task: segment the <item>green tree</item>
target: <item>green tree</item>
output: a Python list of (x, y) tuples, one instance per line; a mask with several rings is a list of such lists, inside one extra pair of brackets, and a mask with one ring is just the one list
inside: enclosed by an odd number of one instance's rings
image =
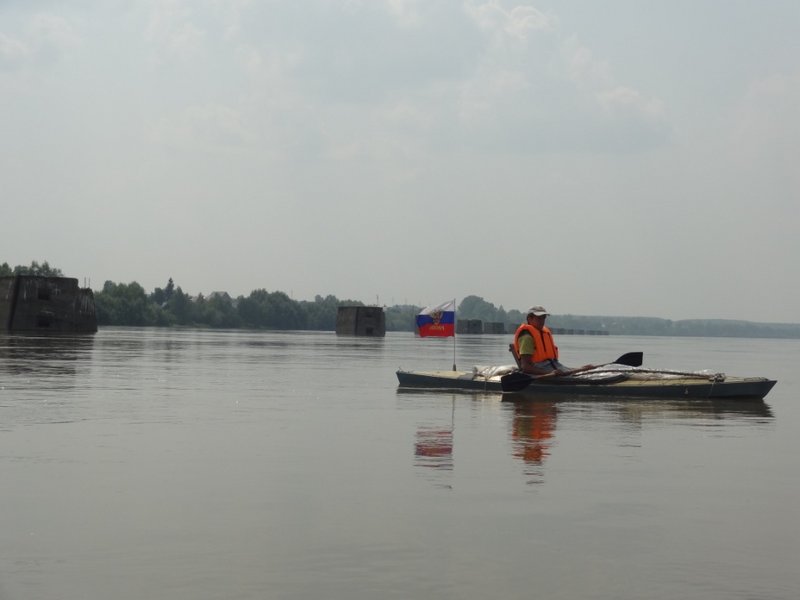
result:
[(341, 304), (339, 300), (333, 295), (328, 295), (324, 298), (318, 294), (312, 302), (303, 301), (299, 303), (299, 307), (305, 314), (306, 325), (308, 329), (318, 331), (330, 331), (335, 329), (338, 308)]
[(269, 295), (270, 305), (268, 327), (275, 329), (289, 329), (293, 330), (306, 329), (307, 325), (306, 315), (297, 302), (291, 299), (288, 295), (283, 292), (276, 291)]
[(498, 309), (492, 303), (485, 301), (482, 297), (471, 295), (465, 297), (459, 305), (457, 314), (458, 318), (469, 319), (478, 319), (487, 322), (495, 322), (500, 321)]
[(160, 288), (155, 288), (153, 292), (150, 296), (150, 300), (161, 306), (162, 306), (172, 298), (175, 288), (173, 280), (170, 276), (167, 285), (164, 289)]
[(233, 301), (228, 294), (214, 293), (207, 298), (199, 295), (195, 304), (195, 321), (215, 328), (237, 328), (241, 326), (241, 320), (237, 312)]
[(0, 267), (0, 276), (22, 275), (60, 277), (64, 276), (60, 268), (51, 267), (46, 260), (41, 265), (36, 261), (32, 261), (29, 266), (17, 265), (12, 269), (6, 261)]
[(136, 281), (129, 284), (116, 284), (110, 281), (106, 281), (102, 291), (95, 294), (95, 301), (98, 325), (111, 325), (140, 326), (151, 325), (155, 322), (154, 313), (154, 306), (148, 299), (144, 289)]
[(194, 320), (193, 309), (193, 304), (190, 297), (182, 291), (179, 285), (167, 300), (165, 309), (174, 315), (175, 322), (180, 325), (188, 325), (193, 324)]
[(248, 297), (242, 298), (238, 304), (237, 311), (242, 322), (245, 327), (258, 329), (264, 327), (265, 319), (263, 313), (263, 296), (267, 294), (266, 290), (253, 290)]
[(37, 261), (33, 261), (29, 267), (21, 266), (15, 267), (14, 274), (23, 275), (43, 276), (52, 277), (61, 277), (63, 275), (60, 269), (51, 267), (46, 260), (40, 266)]
[(416, 324), (415, 318), (422, 308), (414, 305), (396, 305), (385, 308), (385, 322), (387, 331), (414, 331)]
[(257, 328), (288, 330), (306, 328), (306, 318), (298, 303), (294, 301), (283, 292), (268, 292), (263, 289), (253, 290), (247, 298), (240, 299), (238, 305), (238, 312), (243, 324), (248, 327)]

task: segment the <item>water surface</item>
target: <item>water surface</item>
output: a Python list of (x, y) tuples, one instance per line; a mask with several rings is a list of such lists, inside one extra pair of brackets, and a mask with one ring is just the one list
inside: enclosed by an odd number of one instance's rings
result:
[[(107, 328), (90, 337), (0, 336), (0, 532), (0, 600), (283, 598), (449, 598), (463, 600), (492, 598), (701, 599), (733, 598), (794, 600), (800, 596), (800, 516), (798, 340), (560, 336), (559, 343), (566, 363), (607, 362), (627, 351), (644, 350), (646, 366), (684, 370), (703, 368), (738, 375), (768, 376), (780, 380), (764, 402), (733, 402), (558, 399), (504, 403), (498, 395), (397, 390), (395, 369), (449, 369), (454, 361), (453, 340), (421, 339), (397, 332), (383, 339), (339, 338), (328, 332), (259, 332)], [(510, 362), (507, 336), (460, 336), (454, 354), (459, 368)]]

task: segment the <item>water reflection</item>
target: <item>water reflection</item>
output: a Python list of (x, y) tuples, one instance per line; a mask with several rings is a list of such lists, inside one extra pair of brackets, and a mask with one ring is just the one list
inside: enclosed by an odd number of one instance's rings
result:
[(449, 428), (443, 429), (422, 426), (416, 432), (415, 453), (416, 458), (415, 466), (427, 467), (436, 469), (453, 470), (453, 430)]
[(669, 418), (681, 421), (692, 421), (705, 423), (711, 420), (743, 421), (752, 422), (754, 417), (769, 420), (773, 417), (771, 409), (763, 400), (757, 399), (747, 400), (709, 400), (705, 401), (689, 400), (684, 401), (634, 402), (627, 401), (619, 403), (615, 411), (620, 419), (628, 422), (644, 424), (647, 419), (657, 419)]
[(414, 449), (415, 455), (415, 466), (430, 468), (438, 470), (453, 471), (453, 439), (455, 416), (455, 398), (451, 401), (450, 424), (440, 424), (436, 425), (426, 424), (417, 427)]
[(554, 437), (558, 410), (556, 402), (541, 401), (517, 402), (513, 408), (511, 427), (512, 454), (516, 458), (522, 460), (525, 466), (525, 473), (528, 478), (528, 483), (542, 483), (544, 475), (543, 466), (545, 459), (549, 456)]
[(95, 336), (90, 334), (79, 335), (73, 334), (37, 334), (15, 333), (0, 334), (0, 371), (12, 374), (34, 374), (42, 376), (70, 376), (75, 375), (77, 368), (91, 357)]
[(519, 394), (506, 394), (503, 398), (504, 402), (516, 405), (540, 402), (550, 402), (569, 407), (592, 407), (605, 413), (616, 414), (618, 418), (627, 420), (632, 418), (636, 420), (645, 416), (662, 416), (669, 415), (679, 419), (695, 419), (701, 416), (715, 416), (720, 419), (735, 419), (741, 417), (759, 417), (772, 418), (771, 407), (762, 399), (661, 399), (657, 400), (607, 396), (590, 397), (585, 395), (572, 397), (563, 395), (539, 396), (535, 399)]
[(0, 335), (0, 407), (2, 411), (0, 430), (11, 431), (20, 424), (44, 423), (64, 423), (76, 421), (74, 404), (75, 392), (90, 376), (95, 337), (91, 334), (37, 334), (13, 333)]
[[(762, 400), (654, 400), (602, 397), (595, 398), (558, 396), (533, 399), (529, 397), (505, 396), (501, 403), (497, 394), (468, 394), (404, 389), (398, 388), (397, 395), (430, 403), (441, 397), (441, 421), (431, 421), (429, 410), (427, 421), (416, 426), (414, 444), (414, 466), (434, 474), (454, 471), (454, 427), (457, 404), (463, 409), (466, 403), (470, 410), (500, 410), (506, 417), (507, 430), (505, 434), (510, 443), (510, 457), (524, 465), (522, 470), (528, 484), (542, 484), (545, 480), (545, 465), (555, 447), (558, 422), (563, 421), (565, 427), (590, 427), (594, 424), (615, 423), (622, 425), (625, 430), (670, 426), (683, 426), (712, 428), (737, 426), (758, 427), (773, 422), (772, 409)], [(472, 443), (469, 430), (461, 432), (462, 443), (468, 449)], [(449, 404), (443, 399), (448, 396), (452, 399)]]

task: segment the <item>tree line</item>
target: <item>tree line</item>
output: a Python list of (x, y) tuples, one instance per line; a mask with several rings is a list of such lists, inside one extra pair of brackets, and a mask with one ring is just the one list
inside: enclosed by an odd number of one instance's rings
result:
[[(339, 306), (365, 306), (364, 302), (353, 300), (341, 300), (332, 295), (316, 295), (313, 301), (295, 300), (282, 291), (252, 290), (249, 295), (234, 298), (225, 292), (206, 295), (189, 296), (170, 278), (164, 288), (156, 288), (148, 294), (139, 283), (122, 284), (106, 281), (102, 290), (94, 292), (98, 325), (137, 326), (186, 326), (236, 329), (303, 330), (334, 331)], [(422, 309), (415, 306), (385, 307), (386, 328), (390, 331), (413, 331), (415, 315)]]
[[(317, 295), (313, 301), (296, 301), (282, 291), (252, 290), (248, 296), (232, 297), (225, 292), (192, 296), (186, 293), (170, 278), (163, 288), (157, 287), (149, 293), (137, 282), (125, 283), (105, 282), (101, 290), (94, 290), (98, 326), (155, 326), (160, 327), (179, 326), (289, 330), (335, 330), (338, 307), (343, 306), (366, 306), (362, 301), (345, 299), (341, 300), (332, 295)], [(415, 316), (422, 308), (410, 306), (385, 307), (386, 326), (388, 331), (413, 331)], [(49, 265), (46, 261), (40, 264), (35, 261), (28, 266), (10, 267), (7, 262), (0, 265), (0, 276), (28, 275), (45, 276), (63, 276), (62, 271)]]
[[(313, 301), (294, 300), (282, 291), (253, 290), (249, 295), (234, 298), (226, 293), (187, 295), (170, 277), (164, 288), (157, 288), (148, 293), (138, 282), (122, 283), (106, 281), (101, 290), (94, 292), (98, 326), (183, 326), (237, 329), (307, 330), (334, 331), (339, 306), (366, 306), (363, 302), (355, 300), (341, 300), (332, 295), (316, 295)], [(649, 317), (618, 317), (553, 314), (548, 321), (549, 327), (570, 330), (606, 331), (613, 335), (641, 335), (729, 337), (800, 338), (800, 324), (775, 324), (730, 320), (672, 320)], [(468, 295), (459, 302), (456, 311), (457, 319), (480, 320), (486, 323), (502, 323), (506, 332), (513, 333), (526, 316), (517, 309), (507, 310), (475, 295)], [(414, 305), (397, 305), (384, 308), (387, 331), (414, 331), (416, 315), (424, 308)], [(40, 264), (34, 261), (28, 266), (10, 267), (7, 262), (0, 265), (0, 276), (22, 275), (63, 276), (61, 270), (50, 266), (46, 261)]]
[(45, 260), (41, 265), (36, 261), (34, 261), (28, 266), (19, 265), (12, 268), (7, 262), (0, 264), (0, 277), (8, 276), (21, 275), (50, 276), (58, 277), (63, 276), (61, 270), (57, 268), (52, 268)]
[[(106, 281), (101, 291), (94, 292), (98, 325), (141, 326), (183, 326), (285, 330), (335, 330), (338, 307), (343, 306), (366, 306), (363, 302), (355, 300), (341, 300), (332, 295), (316, 295), (313, 301), (295, 300), (282, 291), (253, 290), (249, 295), (234, 298), (223, 292), (206, 295), (189, 296), (170, 278), (164, 288), (156, 288), (148, 294), (137, 282), (126, 284)], [(498, 308), (478, 296), (466, 296), (457, 307), (457, 319), (472, 319), (505, 323), (507, 330), (513, 331), (524, 318), (520, 311), (514, 310), (506, 312), (502, 306)], [(415, 317), (424, 308), (414, 305), (397, 305), (384, 308), (386, 331), (414, 331)]]
[[(156, 288), (148, 294), (136, 281), (129, 284), (106, 281), (102, 290), (95, 292), (95, 297), (98, 325), (149, 326), (193, 326), (219, 328), (241, 328), (287, 330), (334, 330), (338, 306), (343, 303), (333, 296), (317, 296), (314, 301), (295, 301), (282, 291), (270, 292), (264, 289), (253, 290), (249, 295), (233, 298), (226, 293), (213, 293), (207, 296), (202, 294), (192, 297), (187, 294), (170, 278), (164, 288)], [(348, 301), (347, 304), (364, 305)]]

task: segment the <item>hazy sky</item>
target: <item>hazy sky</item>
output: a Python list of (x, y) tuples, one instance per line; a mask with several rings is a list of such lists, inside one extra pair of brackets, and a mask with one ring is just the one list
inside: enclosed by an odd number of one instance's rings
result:
[(15, 265), (44, 260), (99, 290), (105, 281), (139, 282), (148, 292), (172, 279), (188, 293), (284, 291), (299, 301), (329, 294), (365, 302), (432, 304), (473, 294), (511, 310), (541, 303), (554, 313), (800, 322), (800, 1), (626, 1), (344, 0), (0, 0), (0, 190), (3, 219), (0, 261)]

